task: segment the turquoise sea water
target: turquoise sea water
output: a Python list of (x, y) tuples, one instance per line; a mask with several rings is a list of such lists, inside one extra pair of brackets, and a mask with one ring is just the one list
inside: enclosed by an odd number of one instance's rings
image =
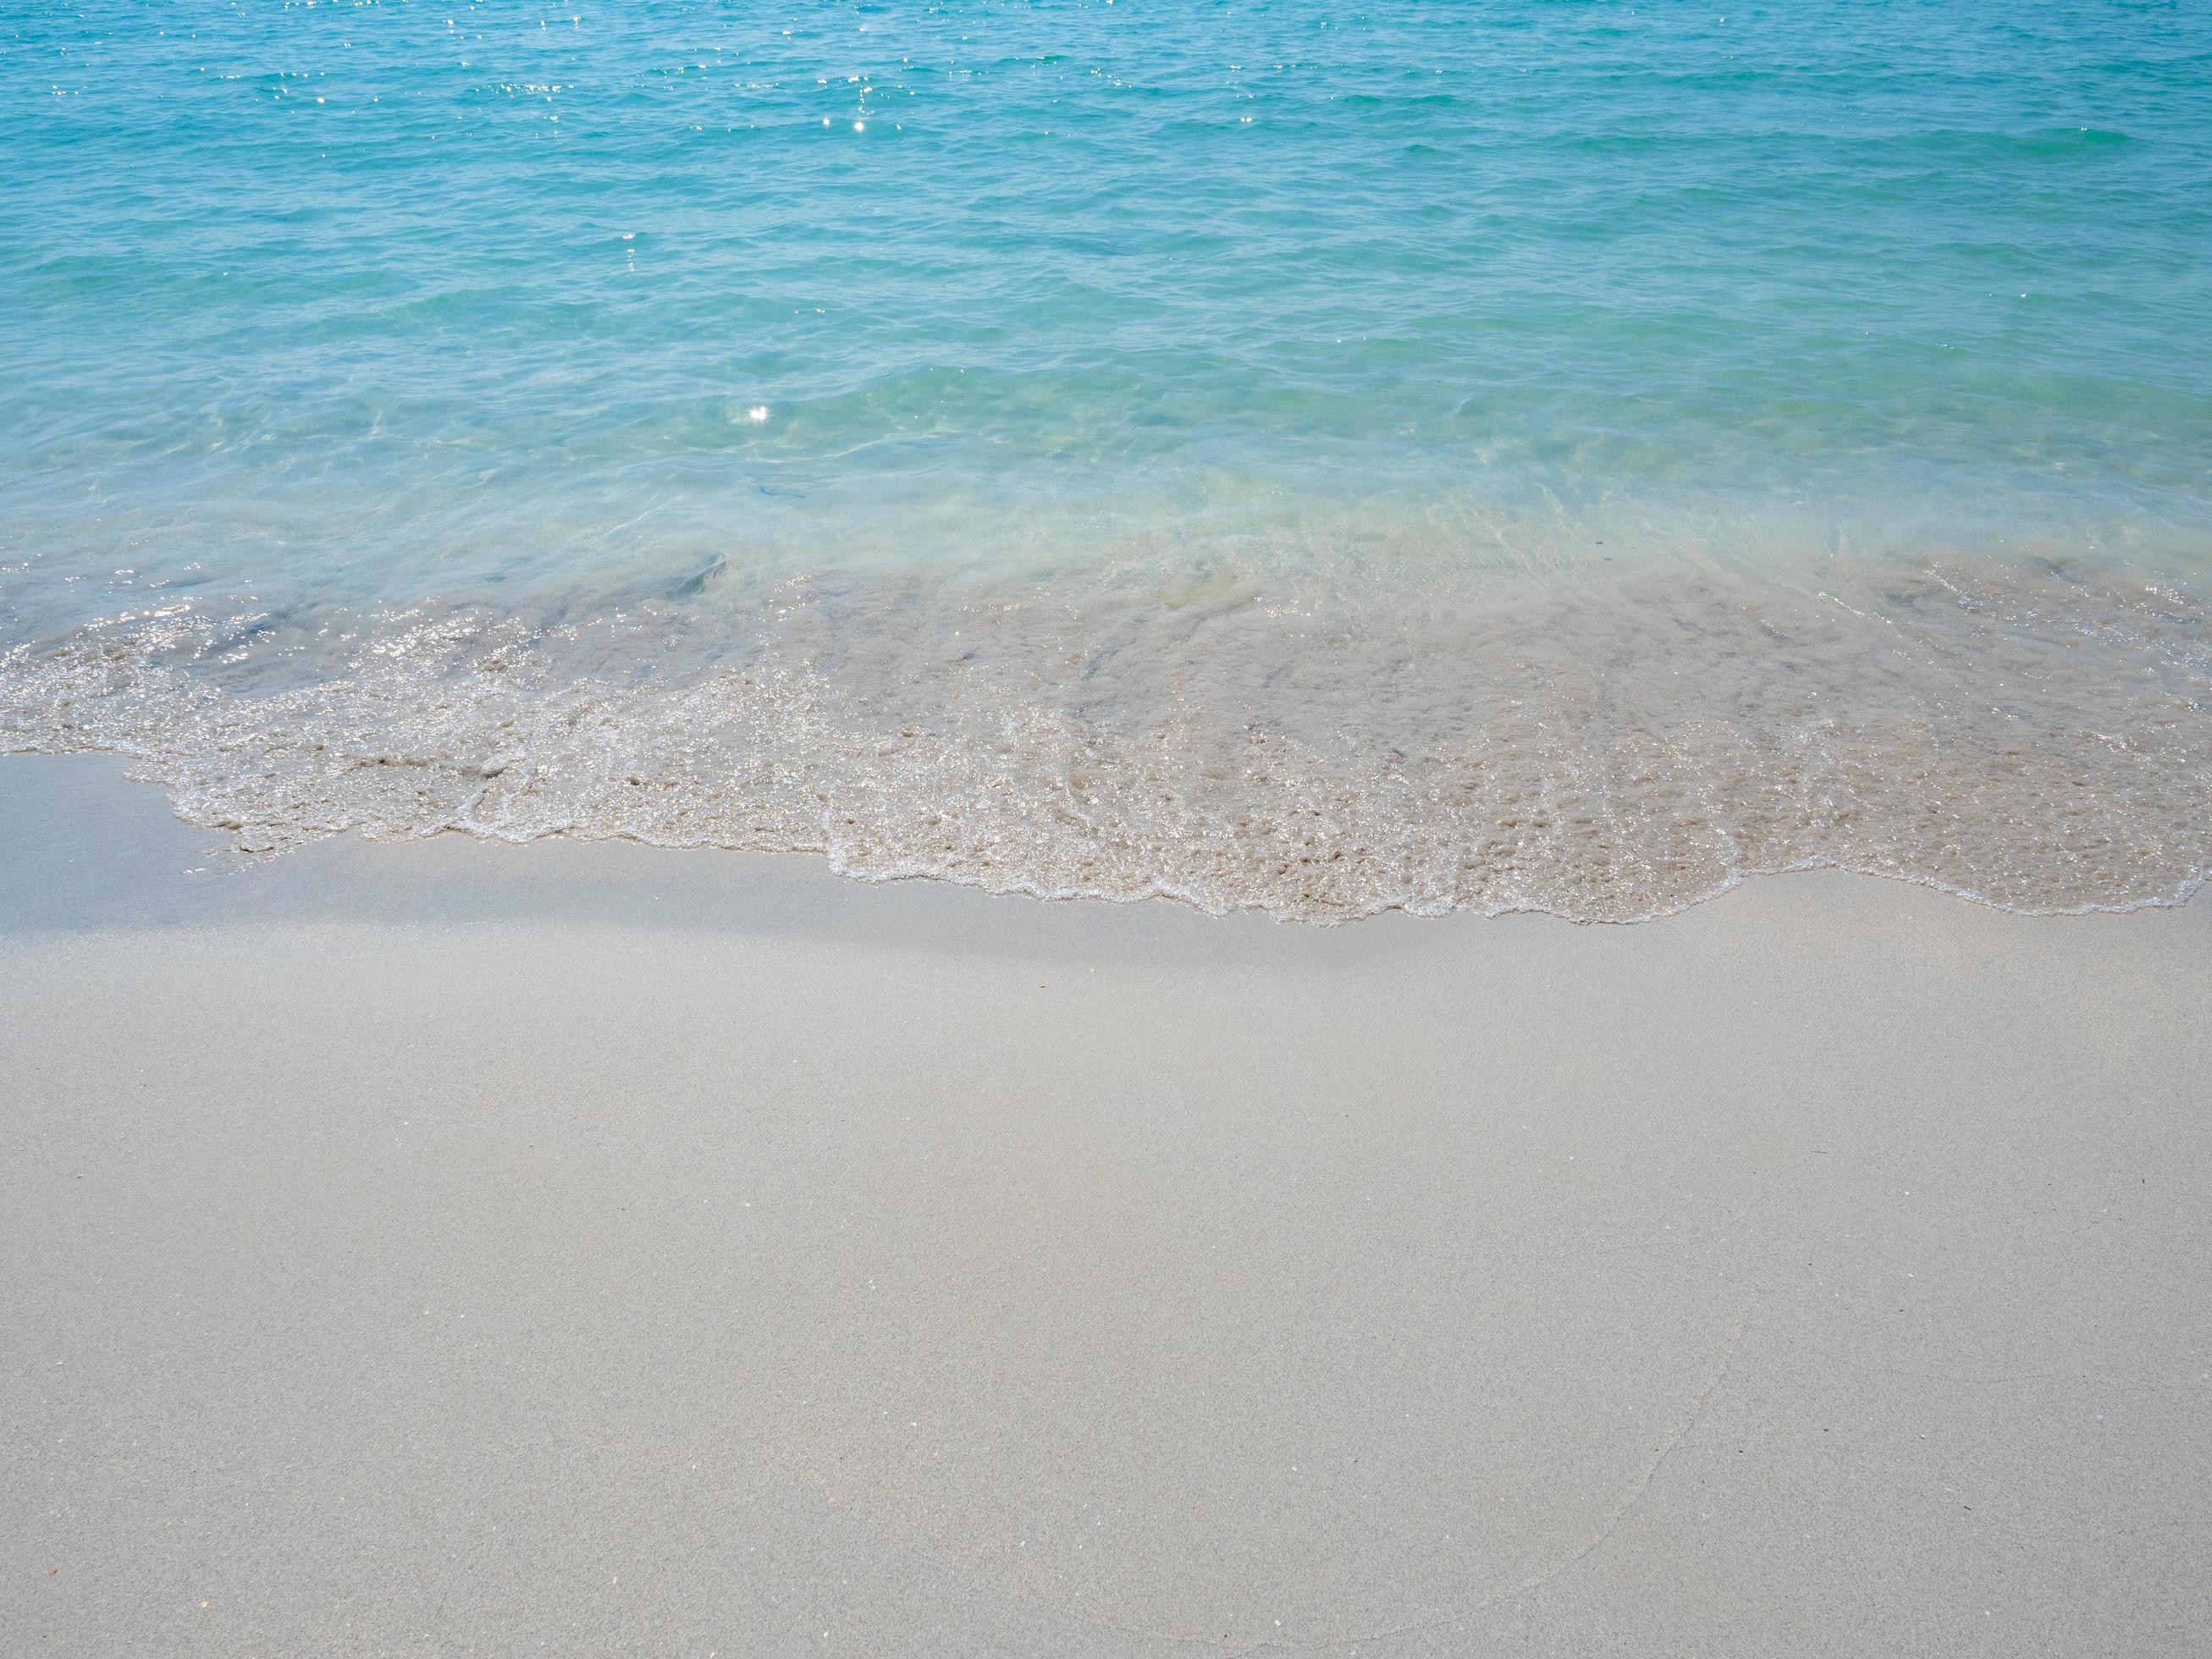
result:
[(2180, 897), (2212, 863), (2212, 7), (2183, 4), (174, 4), (0, 9), (0, 745), (125, 750), (192, 816), (263, 848), (348, 827), (823, 848), (848, 871), (1334, 917), (1395, 906), (1655, 915), (1759, 870), (1835, 862), (2040, 909)]

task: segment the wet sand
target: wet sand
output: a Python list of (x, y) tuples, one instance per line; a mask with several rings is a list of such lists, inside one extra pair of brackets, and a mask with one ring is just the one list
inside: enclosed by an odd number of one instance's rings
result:
[(2189, 1654), (2212, 1640), (2212, 908), (2024, 919), (1907, 885), (1831, 874), (1768, 878), (1671, 920), (1626, 928), (1465, 916), (1320, 929), (1146, 905), (1048, 905), (934, 885), (841, 883), (815, 860), (565, 843), (328, 842), (240, 871), (107, 759), (0, 759), (0, 1650), (116, 1655), (640, 1654)]

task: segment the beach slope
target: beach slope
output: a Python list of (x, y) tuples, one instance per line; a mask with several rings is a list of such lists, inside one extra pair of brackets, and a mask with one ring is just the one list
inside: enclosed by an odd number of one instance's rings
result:
[(659, 852), (623, 844), (331, 842), (241, 869), (104, 758), (0, 759), (0, 1649), (18, 1654), (1457, 1654), (2191, 1653), (2212, 1643), (2212, 907), (2026, 919), (1903, 884), (1825, 873), (1764, 879), (1677, 917), (1628, 928), (1465, 916), (1320, 929), (1150, 905), (1048, 905), (935, 885), (842, 883), (815, 860)]

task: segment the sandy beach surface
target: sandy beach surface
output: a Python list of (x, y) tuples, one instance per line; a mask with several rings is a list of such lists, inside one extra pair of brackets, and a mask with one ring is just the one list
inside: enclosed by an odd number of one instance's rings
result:
[(2118, 916), (2024, 919), (1908, 886), (1826, 873), (1766, 879), (1661, 923), (1587, 929), (1540, 917), (1384, 920), (1338, 929), (837, 881), (817, 860), (660, 852), (623, 844), (331, 842), (240, 870), (109, 759), (11, 757), (0, 768), (0, 1652), (100, 1655), (2195, 1654), (2212, 1641), (2212, 904)]

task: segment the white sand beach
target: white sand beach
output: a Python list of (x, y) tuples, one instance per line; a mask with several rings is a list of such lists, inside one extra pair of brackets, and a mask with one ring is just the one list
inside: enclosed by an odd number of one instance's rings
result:
[(1583, 928), (1539, 916), (1310, 926), (836, 880), (817, 860), (665, 853), (624, 844), (331, 842), (240, 869), (108, 758), (0, 759), (0, 1651), (28, 1655), (1352, 1655), (2198, 1654), (2212, 1641), (2212, 907), (2027, 919), (1899, 884), (1826, 873), (1768, 878), (1661, 922)]

